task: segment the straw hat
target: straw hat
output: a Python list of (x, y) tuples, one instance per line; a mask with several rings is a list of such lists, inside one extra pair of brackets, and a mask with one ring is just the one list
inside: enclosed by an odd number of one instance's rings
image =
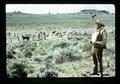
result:
[(101, 27), (105, 27), (105, 24), (101, 22), (101, 21), (97, 19), (98, 20), (94, 23), (101, 25)]

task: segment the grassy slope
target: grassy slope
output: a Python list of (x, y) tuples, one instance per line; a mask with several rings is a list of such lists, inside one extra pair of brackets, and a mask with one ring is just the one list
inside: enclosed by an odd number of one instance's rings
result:
[[(92, 59), (90, 55), (89, 40), (91, 39), (85, 39), (85, 38), (81, 40), (65, 40), (66, 43), (69, 44), (67, 47), (63, 48), (61, 52), (66, 51), (64, 52), (69, 52), (73, 53), (73, 55), (77, 56), (81, 59), (73, 61), (68, 61), (62, 64), (56, 64), (55, 65), (54, 60), (49, 62), (48, 60), (46, 61), (45, 59), (50, 56), (52, 55), (53, 57), (57, 54), (53, 52), (61, 53), (59, 49), (61, 49), (58, 45), (58, 48), (55, 48), (55, 46), (64, 42), (59, 40), (60, 42), (56, 39), (49, 40), (41, 42), (44, 43), (42, 45), (40, 41), (34, 44), (36, 45), (32, 45), (35, 43), (31, 42), (26, 44), (26, 43), (21, 41), (19, 44), (11, 44), (7, 46), (7, 51), (14, 50), (17, 52), (17, 58), (16, 60), (12, 59), (7, 59), (7, 72), (10, 73), (11, 73), (12, 69), (10, 68), (16, 63), (24, 63), (22, 64), (26, 65), (26, 70), (28, 74), (28, 77), (35, 77), (38, 75), (40, 76), (38, 77), (43, 77), (46, 72), (51, 71), (58, 73), (58, 77), (84, 77), (87, 73), (91, 72), (93, 66), (92, 63)], [(14, 32), (22, 33), (29, 32), (38, 31), (39, 28), (39, 31), (44, 30), (42, 31), (57, 30), (68, 31), (68, 29), (73, 30), (77, 30), (78, 29), (82, 31), (85, 29), (89, 31), (94, 30), (93, 27), (93, 23), (90, 15), (87, 15), (79, 14), (72, 16), (74, 15), (68, 14), (70, 15), (13, 15), (11, 16), (7, 15), (6, 19), (7, 31)], [(110, 15), (104, 15), (106, 14), (103, 15), (99, 15), (97, 18), (103, 19), (106, 25), (106, 29), (108, 32), (108, 45), (107, 43), (108, 48), (104, 53), (104, 55), (107, 57), (103, 57), (104, 61), (103, 59), (105, 69), (105, 73), (109, 73), (111, 77), (112, 76), (116, 74), (114, 74), (115, 68), (115, 53), (110, 52), (115, 50), (115, 44), (114, 39), (115, 41), (115, 35), (110, 33), (111, 31), (115, 32), (114, 26), (115, 24), (114, 16)], [(26, 52), (30, 53), (26, 50), (31, 50), (33, 47), (35, 50), (29, 52), (32, 52), (32, 56), (30, 58), (29, 55), (25, 54)], [(50, 68), (46, 68), (46, 64), (48, 63), (52, 65), (50, 65)], [(108, 64), (107, 63), (109, 60), (110, 66), (107, 67)], [(24, 47), (22, 46), (23, 44), (24, 46)], [(90, 34), (92, 33), (91, 31)]]

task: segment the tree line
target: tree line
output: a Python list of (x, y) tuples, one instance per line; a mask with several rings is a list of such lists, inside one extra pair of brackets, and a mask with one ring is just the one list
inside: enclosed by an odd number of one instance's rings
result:
[(89, 9), (85, 9), (81, 10), (82, 13), (89, 14), (95, 14), (93, 13), (99, 14), (103, 13), (108, 14), (110, 14), (110, 12), (105, 10), (101, 10)]

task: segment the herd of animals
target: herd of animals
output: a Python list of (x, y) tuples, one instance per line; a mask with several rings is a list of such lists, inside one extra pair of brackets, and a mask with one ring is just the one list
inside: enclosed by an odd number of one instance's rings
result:
[[(9, 45), (14, 43), (16, 39), (16, 42), (23, 42), (26, 41), (24, 42), (35, 41), (41, 41), (46, 40), (46, 41), (50, 39), (54, 39), (54, 37), (61, 39), (68, 39), (66, 40), (75, 39), (80, 40), (84, 38), (84, 37), (88, 37), (89, 40), (91, 37), (91, 35), (89, 31), (85, 30), (84, 32), (80, 30), (76, 30), (78, 29), (70, 31), (64, 31), (66, 30), (62, 31), (55, 31), (57, 30), (46, 32), (48, 31), (41, 31), (29, 33), (25, 33), (21, 32), (23, 33), (13, 32), (8, 32), (7, 30), (6, 34), (7, 40), (6, 41), (6, 45)], [(7, 54), (7, 58), (11, 59), (14, 58), (15, 58), (16, 52), (12, 51), (9, 52), (8, 50)]]
[(14, 40), (15, 38), (19, 41), (31, 41), (29, 40), (34, 41), (45, 40), (53, 36), (60, 38), (68, 37), (66, 38), (70, 39), (73, 35), (74, 36), (78, 37), (84, 35), (82, 36), (86, 36), (87, 34), (88, 38), (90, 36), (88, 32), (86, 31), (83, 33), (82, 33), (79, 31), (61, 31), (63, 32), (59, 31), (55, 31), (47, 32), (39, 31), (41, 32), (37, 32), (30, 34), (31, 33), (22, 34), (10, 32), (7, 32), (6, 37), (7, 35), (7, 39), (11, 39), (11, 43), (13, 38)]

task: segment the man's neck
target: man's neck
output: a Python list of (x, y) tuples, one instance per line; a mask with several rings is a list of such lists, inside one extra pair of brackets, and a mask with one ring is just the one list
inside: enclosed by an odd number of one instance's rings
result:
[(97, 28), (96, 31), (98, 31), (102, 30), (101, 26), (100, 28)]

